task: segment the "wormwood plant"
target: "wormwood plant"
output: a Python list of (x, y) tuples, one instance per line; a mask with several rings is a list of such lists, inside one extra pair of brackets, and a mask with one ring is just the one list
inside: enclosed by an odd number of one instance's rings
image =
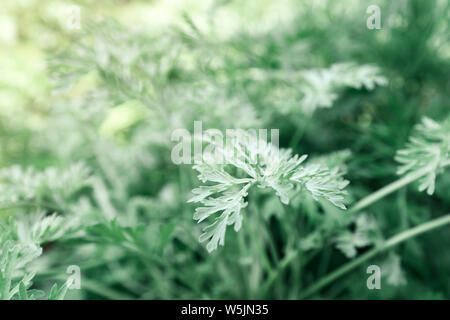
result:
[[(444, 172), (445, 167), (450, 166), (450, 129), (449, 124), (450, 116), (441, 123), (438, 123), (428, 118), (424, 118), (421, 124), (417, 125), (415, 134), (410, 137), (410, 141), (405, 148), (397, 151), (396, 160), (401, 164), (397, 173), (405, 175), (398, 180), (369, 195), (355, 204), (349, 212), (356, 213), (374, 202), (379, 200), (390, 193), (412, 182), (419, 181), (419, 191), (427, 190), (428, 195), (432, 195), (434, 190), (436, 175)], [(334, 280), (381, 252), (395, 246), (404, 241), (428, 231), (444, 226), (450, 223), (450, 213), (400, 233), (399, 234), (379, 243), (370, 251), (336, 270), (318, 281), (302, 293), (302, 297), (306, 297), (314, 293)]]
[[(444, 62), (428, 53), (437, 51), (426, 46), (436, 42), (408, 37), (386, 28), (392, 37), (371, 38), (356, 47), (348, 44), (361, 37), (351, 20), (342, 32), (326, 31), (320, 19), (334, 17), (337, 2), (330, 2), (330, 12), (298, 14), (306, 24), (277, 25), (265, 30), (250, 30), (223, 37), (214, 23), (200, 26), (186, 14), (181, 25), (158, 37), (108, 20), (93, 23), (87, 17), (81, 31), (70, 35), (70, 45), (48, 54), (47, 69), (53, 92), (42, 114), (46, 123), (25, 137), (32, 147), (23, 149), (22, 162), (6, 153), (0, 157), (14, 164), (0, 169), (0, 299), (98, 299), (221, 299), (266, 298), (287, 299), (310, 298), (374, 298), (365, 288), (366, 273), (361, 268), (370, 262), (381, 265), (386, 288), (380, 296), (414, 298), (426, 291), (433, 298), (448, 297), (447, 270), (449, 256), (443, 252), (438, 266), (426, 253), (441, 247), (446, 238), (434, 231), (428, 240), (417, 236), (450, 225), (450, 214), (447, 210), (450, 156), (450, 119), (439, 83), (445, 83)], [(193, 122), (201, 120), (205, 127), (222, 129), (241, 128), (227, 145), (214, 144), (203, 162), (191, 166), (174, 164), (170, 159), (173, 129), (192, 130)], [(258, 138), (244, 129), (280, 128), (280, 148)], [(74, 265), (81, 267), (81, 290), (68, 290), (66, 267)], [(423, 22), (414, 15), (432, 10), (427, 5), (414, 2), (403, 18), (409, 21)], [(407, 62), (396, 45), (376, 42), (399, 38), (401, 48), (410, 48)], [(439, 39), (443, 29), (425, 18), (425, 27)], [(422, 75), (432, 73), (440, 76), (435, 82)], [(421, 283), (433, 276), (432, 285)], [(398, 179), (390, 183), (397, 167)], [(229, 226), (240, 232), (227, 232)]]
[(43, 211), (37, 211), (29, 217), (20, 216), (0, 224), (0, 268), (1, 272), (0, 277), (0, 298), (4, 300), (17, 299), (26, 300), (46, 297), (50, 300), (59, 300), (64, 298), (67, 290), (67, 284), (58, 285), (54, 284), (47, 296), (43, 291), (39, 290), (31, 289), (33, 279), (36, 272), (27, 270), (27, 268), (31, 262), (41, 256), (43, 251), (42, 246), (45, 243), (56, 240), (62, 237), (66, 231), (74, 225), (61, 217), (54, 214), (47, 217)]

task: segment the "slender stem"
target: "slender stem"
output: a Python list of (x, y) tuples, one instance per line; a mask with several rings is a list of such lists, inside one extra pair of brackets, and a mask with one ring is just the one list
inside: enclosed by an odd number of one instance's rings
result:
[[(98, 282), (87, 279), (82, 279), (81, 284), (82, 288), (86, 290), (97, 294), (105, 298), (113, 300), (131, 300), (135, 298), (129, 294), (121, 292), (111, 288), (104, 286)], [(68, 279), (62, 275), (51, 277), (51, 279), (60, 280), (64, 281)]]
[(303, 126), (302, 127), (298, 127), (291, 139), (289, 144), (289, 148), (294, 148), (299, 142), (305, 133), (307, 128), (309, 125), (313, 116), (313, 113), (312, 113), (307, 116), (306, 121), (303, 122)]
[(327, 285), (335, 280), (381, 252), (386, 250), (402, 242), (421, 234), (443, 226), (450, 223), (450, 213), (439, 218), (432, 220), (410, 229), (404, 231), (392, 237), (370, 251), (351, 261), (317, 281), (315, 284), (308, 288), (302, 293), (301, 298), (307, 297), (315, 293)]
[(359, 201), (349, 209), (348, 213), (356, 213), (389, 194), (416, 180), (420, 178), (430, 172), (430, 168), (428, 167), (423, 168), (423, 169), (416, 171), (401, 178), (389, 184), (375, 192), (370, 194)]
[(64, 211), (63, 209), (52, 204), (47, 202), (31, 202), (22, 201), (18, 202), (15, 202), (7, 204), (3, 206), (0, 206), (0, 211), (4, 210), (8, 210), (18, 208), (26, 207), (39, 208), (43, 208), (54, 211)]

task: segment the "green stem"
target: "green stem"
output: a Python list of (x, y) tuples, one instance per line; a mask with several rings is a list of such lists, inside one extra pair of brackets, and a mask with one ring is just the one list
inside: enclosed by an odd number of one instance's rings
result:
[(354, 213), (358, 212), (384, 197), (389, 194), (418, 179), (430, 172), (430, 167), (426, 167), (422, 169), (411, 173), (389, 184), (375, 192), (367, 196), (359, 201), (348, 210), (348, 213)]
[[(125, 293), (106, 287), (95, 281), (90, 280), (86, 279), (82, 279), (81, 282), (82, 289), (95, 293), (105, 298), (113, 300), (130, 300), (134, 299), (134, 297)], [(66, 281), (67, 280), (65, 276), (55, 276), (51, 279)]]
[[(432, 170), (428, 167), (427, 167), (420, 170), (410, 173), (373, 193), (360, 200), (347, 211), (350, 214), (356, 213), (369, 206), (373, 203), (379, 200), (389, 194), (424, 176)], [(270, 274), (266, 284), (265, 284), (264, 288), (268, 290), (280, 273), (280, 270), (282, 270), (297, 257), (297, 254), (292, 254), (284, 258), (280, 264), (276, 271)], [(364, 255), (352, 261), (358, 265), (359, 259), (362, 258), (368, 259), (372, 256), (365, 257)], [(450, 165), (450, 161), (446, 161), (441, 167), (445, 167)], [(371, 253), (375, 255), (379, 252), (370, 252), (365, 255)], [(343, 270), (345, 274), (348, 270)], [(323, 280), (328, 277), (327, 275)], [(352, 266), (349, 267), (353, 268)]]
[(85, 289), (112, 300), (130, 300), (134, 299), (134, 297), (130, 295), (123, 293), (104, 286), (96, 282), (91, 281), (87, 280), (83, 280), (82, 284)]
[(365, 262), (379, 253), (393, 247), (402, 242), (421, 234), (443, 226), (450, 223), (450, 213), (444, 216), (430, 221), (410, 229), (404, 231), (392, 237), (370, 251), (351, 261), (324, 277), (308, 288), (302, 293), (301, 298), (307, 297), (315, 293), (327, 285), (348, 272)]
[(302, 127), (298, 127), (291, 139), (289, 144), (289, 148), (293, 148), (296, 147), (305, 133), (308, 126), (311, 121), (313, 114), (314, 113), (312, 113), (307, 116), (306, 121), (303, 122), (303, 126)]

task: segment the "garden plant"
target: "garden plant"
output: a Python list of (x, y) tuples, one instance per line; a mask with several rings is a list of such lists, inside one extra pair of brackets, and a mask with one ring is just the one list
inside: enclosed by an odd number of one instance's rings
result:
[[(450, 83), (449, 0), (306, 1), (106, 1), (1, 0), (0, 8), (0, 299), (450, 299)], [(380, 9), (381, 28), (369, 28), (371, 16), (370, 4)], [(374, 280), (372, 270), (381, 270), (379, 283)], [(199, 135), (194, 133), (199, 123), (203, 127)]]

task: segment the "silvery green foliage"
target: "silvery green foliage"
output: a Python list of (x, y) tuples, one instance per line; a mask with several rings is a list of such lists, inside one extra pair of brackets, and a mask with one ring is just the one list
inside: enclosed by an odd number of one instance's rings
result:
[(56, 240), (57, 239), (66, 238), (78, 230), (80, 223), (78, 217), (66, 216), (62, 216), (55, 213), (48, 215), (45, 211), (39, 210), (27, 215), (20, 215), (14, 220), (14, 225), (18, 239), (24, 243), (34, 243), (38, 245)]
[[(290, 150), (284, 149), (279, 149), (273, 145), (247, 132), (239, 131), (228, 140), (226, 146), (215, 145), (210, 155), (205, 157), (205, 161), (193, 167), (199, 172), (198, 178), (204, 183), (210, 182), (211, 184), (200, 186), (192, 191), (194, 195), (188, 202), (199, 202), (203, 206), (196, 208), (194, 219), (201, 222), (210, 217), (215, 216), (214, 222), (205, 228), (199, 240), (208, 241), (206, 248), (210, 252), (216, 249), (218, 245), (224, 245), (226, 226), (233, 225), (236, 232), (241, 228), (242, 220), (241, 210), (247, 206), (246, 198), (250, 189), (255, 186), (264, 189), (270, 189), (279, 197), (281, 202), (287, 205), (294, 194), (305, 190), (316, 200), (325, 199), (341, 209), (345, 209), (344, 200), (345, 188), (348, 183), (337, 168), (332, 170), (323, 165), (316, 163), (303, 164), (307, 156), (292, 155)], [(220, 158), (222, 164), (212, 161)]]
[(376, 85), (386, 85), (387, 79), (380, 75), (380, 70), (376, 66), (368, 65), (363, 65), (359, 66), (353, 63), (339, 63), (333, 65), (329, 68), (325, 69), (304, 70), (301, 74), (303, 81), (300, 86), (300, 90), (303, 96), (300, 102), (303, 109), (307, 112), (312, 112), (318, 108), (330, 108), (338, 96), (336, 90), (344, 87), (349, 87), (357, 89), (365, 88), (372, 91)]
[(326, 68), (291, 70), (250, 70), (246, 73), (245, 77), (251, 80), (249, 90), (256, 89), (260, 89), (261, 82), (266, 84), (266, 90), (262, 93), (259, 91), (255, 91), (259, 99), (263, 99), (266, 95), (267, 103), (271, 106), (275, 106), (278, 112), (289, 114), (301, 112), (309, 114), (314, 112), (317, 108), (330, 108), (338, 97), (341, 90), (347, 88), (373, 90), (377, 85), (382, 86), (387, 84), (387, 79), (381, 75), (381, 70), (377, 67), (369, 64), (359, 65), (349, 62), (334, 64)]
[(318, 163), (322, 164), (330, 168), (338, 168), (344, 173), (348, 172), (347, 171), (347, 167), (346, 162), (351, 158), (352, 154), (351, 150), (347, 149), (342, 149), (344, 150), (341, 150), (330, 153), (316, 157), (314, 157), (314, 161)]
[[(99, 104), (106, 110), (125, 102), (138, 101), (149, 111), (148, 118), (153, 130), (162, 130), (161, 139), (169, 136), (172, 129), (186, 126), (196, 120), (201, 119), (213, 126), (222, 125), (229, 127), (246, 127), (257, 124), (256, 114), (252, 106), (235, 92), (231, 95), (225, 91), (227, 87), (199, 74), (194, 61), (204, 59), (200, 52), (194, 51), (185, 44), (175, 35), (167, 35), (167, 37), (150, 37), (147, 33), (130, 31), (109, 20), (98, 23), (91, 23), (80, 39), (67, 49), (55, 54), (48, 62), (50, 75), (58, 89), (70, 90), (71, 85), (86, 81), (87, 76), (93, 78), (92, 89), (107, 94)], [(233, 112), (239, 112), (245, 121), (231, 116)], [(83, 110), (85, 104), (90, 102), (83, 102)]]
[(81, 163), (77, 163), (70, 166), (66, 169), (60, 169), (52, 167), (48, 168), (41, 172), (30, 167), (25, 169), (18, 166), (14, 166), (0, 170), (0, 205), (25, 201), (51, 201), (60, 204), (62, 203), (87, 184), (90, 173), (88, 168)]
[(347, 229), (337, 234), (335, 238), (336, 248), (340, 250), (347, 258), (354, 258), (357, 254), (357, 249), (360, 248), (366, 247), (370, 245), (376, 244), (377, 241), (381, 240), (380, 234), (376, 220), (373, 217), (366, 214), (360, 214), (353, 220), (355, 227), (353, 232)]
[(397, 172), (399, 175), (416, 173), (423, 170), (427, 172), (423, 177), (419, 179), (419, 191), (426, 190), (429, 195), (433, 194), (435, 189), (435, 183), (436, 175), (442, 172), (446, 166), (450, 165), (450, 116), (440, 123), (425, 117), (422, 122), (415, 127), (415, 132), (410, 138), (408, 143), (404, 149), (397, 151), (395, 160), (401, 164)]
[(0, 299), (5, 300), (13, 299), (18, 294), (20, 283), (27, 288), (31, 286), (34, 273), (30, 272), (25, 273), (21, 278), (19, 282), (13, 280), (13, 275), (16, 273), (31, 261), (40, 256), (42, 249), (38, 247), (27, 244), (18, 243), (17, 241), (9, 240), (3, 240), (0, 244)]
[[(22, 208), (12, 217), (0, 220), (0, 299), (35, 299), (42, 298), (44, 293), (30, 289), (35, 272), (28, 270), (33, 262), (42, 255), (42, 244), (69, 237), (80, 230), (80, 222), (78, 216), (67, 215), (61, 216), (55, 213), (49, 213), (55, 210), (61, 210), (66, 209), (67, 203), (75, 193), (88, 184), (90, 172), (81, 162), (64, 169), (59, 169), (51, 167), (40, 172), (32, 168), (22, 169), (19, 165), (0, 170), (0, 209), (7, 209), (13, 207)], [(49, 299), (62, 299), (68, 286), (64, 285), (59, 288), (55, 285), (48, 296)], [(46, 208), (38, 211), (34, 208)]]
[(399, 255), (393, 252), (391, 252), (381, 267), (383, 271), (383, 275), (387, 277), (386, 278), (387, 283), (393, 286), (398, 286), (405, 285), (407, 282), (401, 264), (401, 259)]
[[(164, 89), (164, 95), (172, 123), (172, 127), (182, 127), (195, 121), (200, 119), (208, 125), (213, 127), (236, 128), (245, 128), (260, 127), (262, 123), (257, 114), (254, 107), (243, 97), (236, 92), (231, 95), (227, 93), (224, 87), (213, 83), (209, 80), (199, 80), (186, 86), (185, 84), (173, 85), (169, 88)], [(235, 117), (234, 114), (239, 114), (239, 117)]]

